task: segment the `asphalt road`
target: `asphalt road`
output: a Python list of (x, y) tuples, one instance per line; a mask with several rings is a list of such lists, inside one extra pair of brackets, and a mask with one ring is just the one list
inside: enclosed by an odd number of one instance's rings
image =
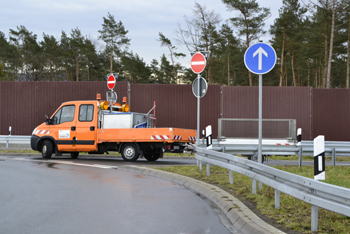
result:
[[(119, 170), (117, 165), (125, 162), (121, 159), (84, 159), (72, 160), (58, 159), (46, 161), (41, 158), (23, 157), (0, 157), (0, 233), (46, 233), (138, 233), (233, 233), (227, 227), (222, 224), (223, 220), (205, 200), (183, 187), (161, 179)], [(161, 165), (171, 163), (169, 159), (164, 163), (162, 159), (156, 163)], [(175, 164), (187, 164), (179, 159)], [(185, 160), (190, 162), (196, 164), (196, 160)], [(139, 164), (148, 163), (140, 159)]]

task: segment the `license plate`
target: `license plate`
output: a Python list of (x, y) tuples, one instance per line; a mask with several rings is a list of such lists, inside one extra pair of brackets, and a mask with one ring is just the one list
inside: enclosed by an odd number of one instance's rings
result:
[(180, 146), (174, 146), (174, 149), (180, 149)]

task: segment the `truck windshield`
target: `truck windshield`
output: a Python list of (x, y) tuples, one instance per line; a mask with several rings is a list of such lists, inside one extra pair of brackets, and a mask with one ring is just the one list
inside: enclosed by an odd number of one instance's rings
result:
[(54, 115), (53, 120), (53, 124), (60, 124), (66, 122), (70, 122), (74, 120), (75, 109), (75, 105), (70, 105), (68, 106), (64, 106), (58, 110), (56, 114)]

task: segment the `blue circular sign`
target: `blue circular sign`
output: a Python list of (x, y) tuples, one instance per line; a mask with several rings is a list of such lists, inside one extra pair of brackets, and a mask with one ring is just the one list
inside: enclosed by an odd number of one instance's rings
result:
[(247, 69), (256, 74), (265, 74), (272, 70), (275, 65), (277, 57), (276, 54), (275, 50), (269, 45), (265, 43), (258, 43), (249, 47), (246, 51), (244, 57), (244, 62)]

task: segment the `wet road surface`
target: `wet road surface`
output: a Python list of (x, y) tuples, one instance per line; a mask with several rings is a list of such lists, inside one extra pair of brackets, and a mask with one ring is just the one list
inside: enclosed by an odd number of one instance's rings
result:
[[(205, 200), (183, 187), (167, 181), (156, 178), (124, 171), (118, 169), (118, 164), (125, 163), (122, 159), (111, 159), (107, 160), (93, 159), (81, 159), (75, 160), (55, 159), (69, 162), (63, 165), (54, 161), (44, 161), (40, 158), (16, 157), (0, 157), (0, 233), (130, 233), (232, 233), (229, 229), (222, 224), (220, 217)], [(90, 164), (90, 167), (75, 165), (74, 162), (82, 164)], [(158, 164), (169, 164), (169, 159), (167, 163), (160, 161), (154, 163)], [(185, 160), (190, 162), (195, 164), (197, 160)], [(139, 164), (148, 163), (141, 160)], [(181, 161), (177, 164), (187, 164)]]

